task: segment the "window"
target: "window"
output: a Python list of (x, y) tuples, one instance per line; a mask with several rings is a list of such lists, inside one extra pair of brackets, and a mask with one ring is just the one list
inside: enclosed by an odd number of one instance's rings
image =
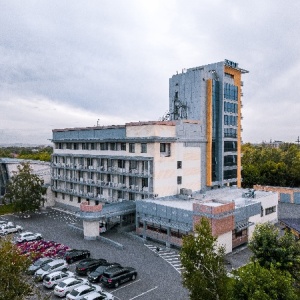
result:
[(135, 153), (135, 144), (133, 143), (129, 143), (129, 152), (131, 153)]
[(177, 176), (177, 184), (182, 184), (182, 176)]
[(64, 201), (65, 197), (65, 194), (62, 194), (62, 198)]
[(122, 151), (126, 151), (126, 143), (121, 143), (121, 149)]
[(70, 150), (72, 149), (72, 143), (66, 143), (66, 148)]
[(110, 143), (110, 150), (115, 151), (117, 150), (116, 143)]
[(81, 197), (78, 197), (78, 203), (81, 203)]
[(73, 199), (73, 195), (70, 195), (70, 200), (72, 203)]
[(100, 150), (108, 150), (108, 144), (106, 143), (100, 143)]
[(95, 143), (91, 143), (90, 145), (90, 149), (93, 150), (95, 150)]
[(147, 143), (141, 143), (141, 153), (147, 153)]
[(182, 161), (177, 161), (177, 169), (182, 169)]
[(166, 144), (165, 143), (161, 143), (160, 146), (160, 152), (166, 152)]
[(265, 211), (265, 215), (268, 215), (272, 213), (276, 212), (276, 206), (271, 206), (273, 207), (266, 208)]
[(160, 156), (163, 157), (170, 157), (171, 155), (171, 144), (169, 143), (160, 143)]
[(55, 192), (55, 198), (57, 198), (57, 192)]
[(78, 150), (78, 144), (76, 143), (74, 143), (74, 150)]

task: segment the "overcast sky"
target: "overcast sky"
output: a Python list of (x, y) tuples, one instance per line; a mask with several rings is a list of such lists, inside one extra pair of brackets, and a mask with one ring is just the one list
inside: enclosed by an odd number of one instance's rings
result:
[(260, 0), (243, 1), (229, 0), (172, 0), (122, 0), (75, 1), (51, 0), (28, 1), (0, 0), (0, 143), (22, 143), (49, 144), (52, 136), (52, 129), (89, 126), (100, 125), (121, 124), (132, 121), (157, 120), (168, 110), (169, 78), (180, 70), (229, 59), (239, 63), (240, 67), (251, 72), (243, 76), (243, 142), (257, 142), (275, 140), (294, 142), (300, 134), (300, 104), (298, 90), (300, 75), (300, 1)]

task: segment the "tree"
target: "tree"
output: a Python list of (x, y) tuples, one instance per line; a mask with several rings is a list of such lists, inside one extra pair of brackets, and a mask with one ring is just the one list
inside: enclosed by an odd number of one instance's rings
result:
[(41, 204), (44, 200), (43, 196), (45, 193), (45, 189), (43, 186), (44, 181), (38, 176), (32, 173), (32, 169), (29, 163), (21, 163), (21, 165), (18, 165), (18, 172), (15, 172), (7, 186), (6, 191), (4, 198), (5, 203), (12, 203), (16, 212), (20, 212), (33, 211), (39, 208)]
[(190, 292), (190, 299), (201, 300), (201, 299), (210, 300), (217, 300), (228, 299), (227, 283), (229, 279), (226, 271), (224, 261), (225, 251), (224, 247), (217, 247), (216, 242), (216, 237), (212, 237), (211, 230), (208, 220), (206, 218), (202, 218), (199, 224), (195, 225), (195, 235), (189, 234), (191, 235), (184, 236), (182, 248), (180, 253), (181, 261), (183, 268), (183, 284)]
[(263, 267), (269, 269), (272, 267), (284, 271), (288, 271), (296, 281), (298, 286), (300, 282), (300, 244), (291, 233), (286, 231), (283, 235), (280, 235), (278, 228), (274, 225), (270, 223), (264, 223), (256, 226), (251, 240), (248, 247), (252, 250), (253, 254), (252, 260), (257, 262)]
[(0, 300), (8, 299), (15, 300), (23, 299), (30, 294), (32, 290), (31, 285), (27, 282), (25, 272), (32, 261), (27, 257), (20, 255), (18, 249), (10, 240), (6, 238), (2, 238), (0, 241), (0, 276), (1, 280), (0, 285)]
[(17, 246), (12, 242), (10, 238), (6, 237), (1, 239), (0, 240), (0, 300), (17, 300), (30, 299), (27, 297), (33, 294), (35, 296), (34, 299), (41, 299), (48, 300), (51, 298), (48, 296), (44, 296), (38, 289), (34, 284), (32, 276), (26, 275), (26, 271), (32, 262), (31, 256), (25, 256), (20, 254)]
[(252, 262), (245, 266), (234, 272), (235, 275), (232, 281), (232, 299), (237, 300), (243, 299), (244, 300), (295, 300), (299, 298), (293, 285), (294, 281), (289, 272), (279, 270), (271, 265), (270, 268), (264, 268), (257, 262)]

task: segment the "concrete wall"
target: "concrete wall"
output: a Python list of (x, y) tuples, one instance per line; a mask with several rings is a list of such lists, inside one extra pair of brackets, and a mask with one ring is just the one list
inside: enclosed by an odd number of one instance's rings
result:
[(225, 252), (226, 254), (232, 252), (232, 232), (230, 231), (231, 232), (227, 232), (218, 236), (217, 241), (217, 245), (225, 247)]
[[(270, 192), (264, 197), (259, 198), (260, 202), (261, 200), (261, 205), (263, 209), (263, 216), (260, 214), (255, 215), (249, 218), (249, 222), (253, 222), (255, 225), (251, 226), (248, 228), (248, 232), (249, 240), (251, 239), (255, 228), (256, 223), (257, 224), (269, 222), (274, 223), (274, 224), (278, 222), (278, 202), (277, 193), (274, 193)], [(272, 213), (267, 215), (265, 214), (265, 210), (268, 208), (272, 207), (274, 206), (276, 207), (276, 211)]]

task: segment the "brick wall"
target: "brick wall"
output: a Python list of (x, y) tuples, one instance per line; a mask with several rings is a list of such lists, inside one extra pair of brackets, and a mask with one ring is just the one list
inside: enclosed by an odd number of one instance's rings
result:
[(278, 194), (278, 201), (280, 201), (280, 194), (285, 194), (290, 195), (290, 203), (295, 203), (294, 198), (294, 193), (300, 193), (300, 189), (298, 188), (281, 187), (275, 186), (269, 186), (255, 185), (252, 187), (256, 190), (262, 191), (266, 191), (277, 192)]
[(98, 212), (102, 210), (102, 204), (94, 205), (88, 205), (88, 202), (84, 202), (80, 204), (80, 210), (86, 212)]
[[(195, 230), (195, 224), (199, 223), (202, 217), (207, 217), (209, 220), (212, 232), (212, 235), (217, 236), (233, 230), (234, 228), (234, 215), (229, 213), (234, 211), (235, 206), (234, 202), (228, 202), (230, 203), (225, 203), (218, 206), (211, 206), (205, 203), (201, 204), (194, 203), (193, 208), (195, 214), (193, 217), (193, 226)], [(224, 216), (221, 215), (224, 214)]]

